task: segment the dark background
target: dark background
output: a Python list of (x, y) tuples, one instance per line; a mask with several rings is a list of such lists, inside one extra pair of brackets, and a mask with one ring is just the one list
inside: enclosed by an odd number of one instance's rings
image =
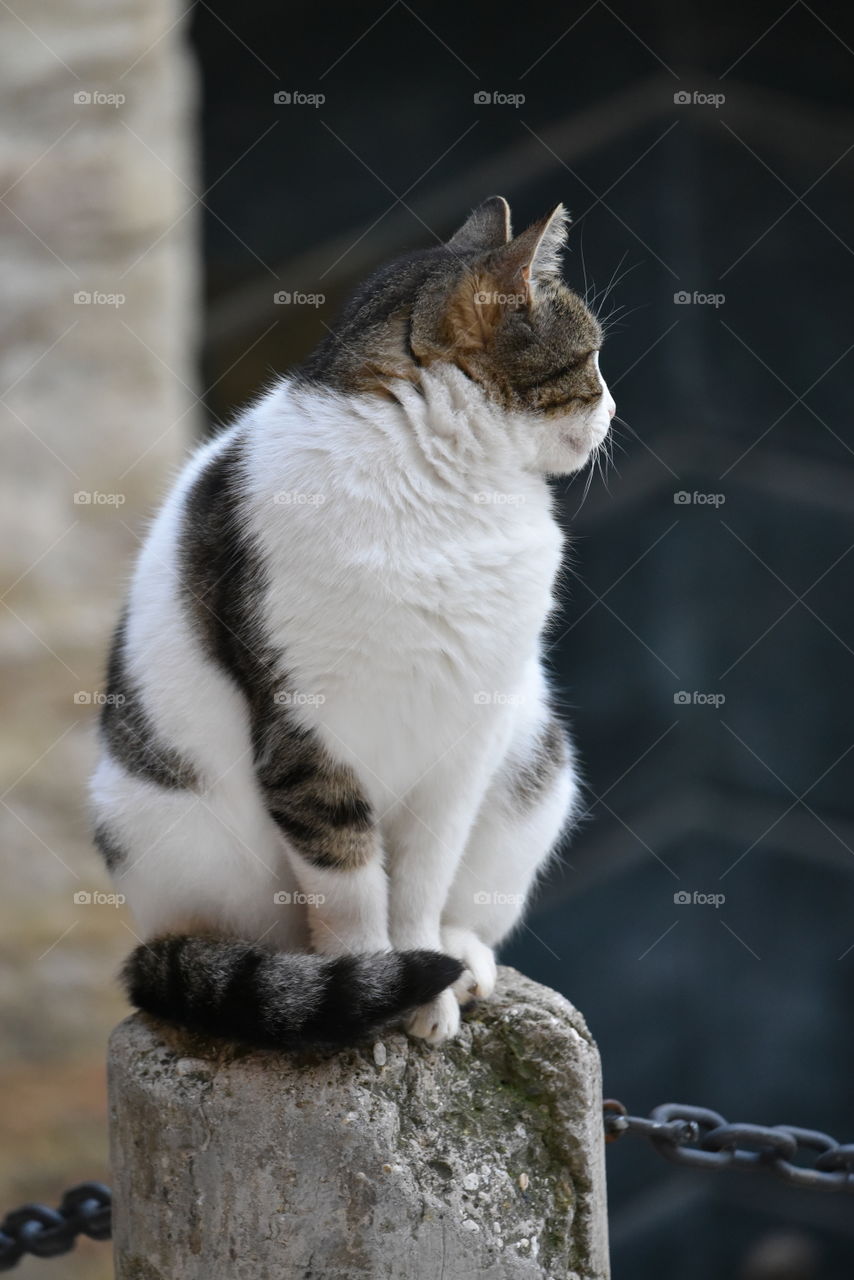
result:
[[(589, 814), (505, 959), (566, 993), (584, 1012), (602, 1050), (606, 1090), (640, 1114), (669, 1099), (704, 1104), (735, 1120), (796, 1123), (854, 1140), (852, 993), (854, 986), (854, 707), (852, 703), (852, 425), (854, 234), (850, 216), (854, 162), (854, 20), (849, 6), (785, 2), (699, 9), (676, 3), (498, 8), (490, 4), (293, 5), (248, 0), (241, 6), (197, 5), (192, 32), (203, 80), (207, 337), (201, 357), (211, 423), (227, 419), (272, 373), (286, 371), (333, 325), (340, 296), (377, 263), (402, 249), (444, 239), (480, 199), (496, 191), (511, 200), (517, 230), (563, 199), (575, 217), (565, 274), (614, 320), (601, 364), (618, 404), (616, 466), (582, 500), (585, 476), (560, 486), (562, 509), (574, 540), (573, 563), (550, 652), (586, 767)], [(854, 1218), (850, 1199), (796, 1191), (767, 1177), (676, 1170), (636, 1140), (626, 1139), (608, 1153), (615, 1280), (804, 1277), (840, 1280), (854, 1273)], [(326, 95), (323, 105), (273, 103), (278, 91)], [(726, 895), (720, 906), (673, 902), (680, 892)], [(280, 292), (325, 295), (321, 306), (273, 301)], [(524, 104), (476, 103), (476, 93), (525, 94)], [(693, 94), (725, 95), (716, 105)]]

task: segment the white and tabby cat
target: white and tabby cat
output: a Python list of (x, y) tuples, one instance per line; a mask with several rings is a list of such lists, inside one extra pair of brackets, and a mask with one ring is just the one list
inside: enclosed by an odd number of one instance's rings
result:
[(266, 1045), (350, 1041), (405, 1014), (410, 1033), (435, 1044), (457, 1031), (460, 1003), (491, 993), (495, 978), (494, 948), (516, 924), (533, 883), (574, 809), (577, 787), (568, 739), (553, 713), (539, 650), (563, 548), (545, 477), (582, 468), (608, 433), (614, 405), (598, 367), (600, 325), (559, 276), (567, 220), (562, 208), (512, 239), (507, 203), (495, 196), (478, 208), (446, 245), (415, 252), (377, 271), (352, 298), (337, 329), (296, 374), (283, 378), (228, 429), (196, 452), (149, 531), (113, 647), (102, 727), (103, 752), (92, 786), (98, 844), (145, 937), (123, 971), (131, 999), (141, 1008), (191, 1027)]

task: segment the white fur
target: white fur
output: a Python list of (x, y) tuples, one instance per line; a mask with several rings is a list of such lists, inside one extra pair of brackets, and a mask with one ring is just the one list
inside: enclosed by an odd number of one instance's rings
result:
[[(289, 950), (312, 946), (327, 953), (443, 946), (468, 966), (457, 995), (488, 994), (495, 979), (491, 949), (518, 922), (526, 896), (572, 807), (576, 782), (570, 769), (530, 812), (514, 813), (504, 785), (515, 760), (523, 760), (548, 710), (538, 650), (563, 549), (544, 475), (578, 470), (606, 435), (614, 404), (606, 388), (592, 412), (559, 420), (507, 416), (456, 369), (440, 365), (425, 375), (423, 394), (404, 384), (397, 404), (374, 397), (347, 398), (282, 381), (235, 426), (196, 453), (154, 524), (131, 582), (127, 633), (129, 666), (160, 737), (193, 763), (202, 782), (198, 793), (166, 790), (132, 777), (105, 755), (92, 782), (95, 811), (130, 854), (117, 879), (146, 937), (197, 918)], [(264, 606), (267, 630), (286, 655), (294, 714), (319, 735), (335, 758), (352, 766), (379, 820), (384, 858), (358, 871), (318, 870), (296, 854), (265, 810), (253, 771), (247, 709), (235, 685), (204, 653), (181, 604), (176, 547), (186, 492), (200, 469), (238, 431), (248, 440), (249, 519), (271, 573)], [(457, 1029), (457, 999), (448, 992), (412, 1019), (412, 1032), (436, 1042)]]

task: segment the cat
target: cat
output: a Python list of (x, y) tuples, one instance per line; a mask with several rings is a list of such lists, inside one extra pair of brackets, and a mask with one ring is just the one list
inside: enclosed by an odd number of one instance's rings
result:
[(355, 292), (340, 322), (299, 370), (277, 380), (234, 424), (196, 450), (155, 520), (139, 557), (112, 648), (100, 730), (102, 753), (91, 785), (95, 839), (143, 935), (122, 971), (130, 1000), (142, 1010), (202, 1032), (279, 1048), (314, 1043), (347, 1044), (400, 1019), (413, 1036), (435, 1045), (458, 1032), (461, 1005), (491, 994), (497, 976), (493, 949), (518, 923), (530, 890), (578, 805), (579, 782), (570, 738), (553, 711), (540, 648), (563, 548), (546, 477), (579, 471), (605, 440), (615, 408), (599, 368), (600, 325), (560, 275), (568, 219), (562, 205), (514, 239), (506, 200), (491, 196), (446, 243), (411, 253), (379, 269)]

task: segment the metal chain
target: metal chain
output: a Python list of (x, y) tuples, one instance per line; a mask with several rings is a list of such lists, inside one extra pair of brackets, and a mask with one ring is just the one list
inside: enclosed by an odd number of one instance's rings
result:
[(841, 1144), (825, 1133), (787, 1125), (766, 1126), (746, 1123), (728, 1123), (720, 1113), (704, 1108), (671, 1103), (656, 1107), (647, 1118), (629, 1116), (623, 1103), (608, 1099), (603, 1105), (606, 1142), (612, 1142), (628, 1131), (646, 1137), (660, 1154), (676, 1164), (712, 1170), (737, 1169), (768, 1171), (794, 1186), (821, 1190), (854, 1192), (854, 1143)]
[[(656, 1107), (647, 1118), (628, 1115), (625, 1105), (615, 1100), (604, 1101), (603, 1114), (606, 1142), (614, 1142), (626, 1132), (645, 1136), (662, 1156), (677, 1164), (705, 1169), (743, 1169), (768, 1171), (792, 1185), (821, 1190), (854, 1192), (854, 1144), (841, 1144), (823, 1132), (784, 1125), (769, 1126), (727, 1122), (721, 1114), (705, 1108), (671, 1103)], [(100, 1241), (111, 1237), (111, 1191), (104, 1184), (87, 1181), (66, 1191), (57, 1210), (31, 1203), (7, 1214), (0, 1224), (0, 1272), (11, 1270), (26, 1253), (45, 1259), (71, 1251), (80, 1233)]]
[(11, 1270), (27, 1252), (39, 1258), (47, 1258), (66, 1253), (73, 1249), (78, 1235), (83, 1234), (97, 1240), (108, 1240), (111, 1234), (111, 1190), (99, 1182), (84, 1182), (66, 1191), (57, 1210), (33, 1202), (7, 1214), (0, 1224), (0, 1272)]

